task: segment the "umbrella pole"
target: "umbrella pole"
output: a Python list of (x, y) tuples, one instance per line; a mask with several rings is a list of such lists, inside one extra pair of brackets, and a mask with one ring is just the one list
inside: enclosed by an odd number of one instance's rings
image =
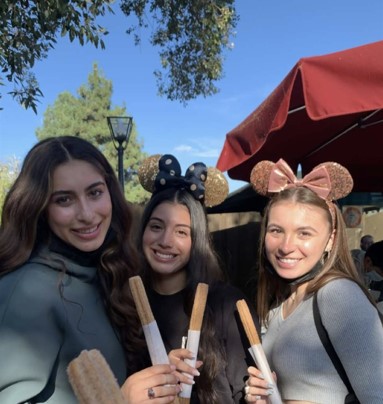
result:
[(383, 122), (381, 121), (380, 121), (368, 124), (364, 124), (364, 122), (373, 116), (381, 110), (379, 109), (373, 112), (365, 117), (361, 119), (356, 123), (346, 129), (342, 132), (323, 144), (311, 152), (307, 155), (304, 157), (306, 158), (311, 156), (322, 149), (336, 140), (353, 129), (357, 127), (364, 128), (380, 122)]

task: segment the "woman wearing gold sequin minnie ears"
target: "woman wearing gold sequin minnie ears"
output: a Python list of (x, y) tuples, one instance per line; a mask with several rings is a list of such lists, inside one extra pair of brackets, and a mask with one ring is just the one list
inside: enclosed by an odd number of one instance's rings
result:
[[(191, 404), (230, 404), (243, 402), (243, 381), (247, 373), (247, 368), (252, 362), (246, 346), (242, 345), (242, 340), (246, 342), (246, 336), (242, 335), (235, 315), (236, 309), (236, 301), (244, 298), (243, 292), (223, 282), (222, 272), (210, 240), (205, 207), (219, 204), (224, 200), (228, 192), (228, 184), (221, 172), (215, 168), (207, 167), (202, 163), (196, 163), (189, 167), (183, 177), (178, 161), (173, 155), (165, 155), (161, 157), (157, 155), (146, 160), (139, 170), (139, 177), (143, 187), (154, 194), (144, 210), (138, 244), (144, 262), (145, 272), (144, 278), (151, 306), (168, 352), (181, 346), (183, 336), (187, 335), (191, 312), (197, 285), (201, 282), (209, 284), (209, 291), (202, 328), (197, 359), (203, 363), (198, 372), (194, 371), (195, 383), (192, 390)], [(196, 356), (184, 349), (182, 359)]]
[[(333, 201), (347, 195), (352, 190), (353, 182), (348, 171), (341, 165), (331, 162), (321, 164), (301, 180), (297, 179), (284, 160), (276, 162), (262, 161), (255, 166), (251, 174), (251, 182), (258, 193), (272, 197), (265, 210), (261, 233), (259, 261), (259, 284), (257, 306), (260, 319), (266, 330), (263, 340), (263, 346), (271, 368), (276, 372), (278, 388), (285, 404), (308, 403), (338, 404), (346, 402), (376, 404), (383, 402), (383, 329), (375, 304), (360, 281), (349, 252), (345, 227), (341, 213)], [(267, 397), (271, 394), (257, 369), (251, 367), (245, 389), (247, 402), (267, 403)], [(327, 343), (319, 337), (319, 329), (328, 333)], [(337, 358), (340, 362), (335, 366), (332, 361)], [(354, 401), (345, 401), (346, 396), (351, 400), (354, 392)]]

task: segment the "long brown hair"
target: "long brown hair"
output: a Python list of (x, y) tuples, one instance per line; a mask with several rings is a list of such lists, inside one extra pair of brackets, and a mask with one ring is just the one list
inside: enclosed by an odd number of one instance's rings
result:
[(43, 140), (35, 145), (29, 152), (24, 161), (19, 175), (7, 195), (3, 207), (0, 234), (0, 276), (16, 269), (27, 261), (38, 244), (46, 241), (51, 234), (45, 217), (52, 190), (52, 176), (55, 169), (62, 164), (72, 160), (86, 161), (95, 167), (105, 179), (112, 200), (112, 215), (111, 228), (115, 235), (114, 239), (107, 244), (98, 263), (98, 271), (102, 286), (105, 305), (111, 322), (120, 332), (122, 341), (128, 356), (134, 355), (138, 347), (142, 347), (143, 341), (140, 331), (139, 321), (131, 295), (128, 281), (129, 277), (138, 274), (139, 267), (136, 249), (131, 239), (132, 212), (130, 207), (123, 195), (118, 181), (112, 168), (104, 156), (95, 146), (81, 138), (72, 136), (62, 136)]
[[(218, 257), (213, 248), (208, 226), (206, 213), (202, 204), (193, 197), (186, 189), (168, 188), (164, 190), (154, 194), (146, 206), (142, 216), (141, 226), (137, 242), (139, 251), (143, 261), (145, 283), (151, 286), (151, 270), (144, 256), (142, 241), (145, 229), (155, 208), (162, 203), (168, 202), (185, 206), (190, 213), (191, 225), (191, 245), (190, 259), (186, 267), (187, 279), (184, 307), (186, 313), (190, 318), (196, 290), (199, 281), (212, 285), (216, 282), (224, 279)], [(201, 404), (207, 404), (218, 403), (218, 395), (212, 386), (220, 367), (225, 366), (223, 348), (216, 345), (219, 338), (215, 333), (214, 320), (214, 313), (212, 313), (208, 302), (203, 321), (203, 332), (200, 339), (198, 357), (203, 363), (200, 376), (196, 381), (195, 387)]]

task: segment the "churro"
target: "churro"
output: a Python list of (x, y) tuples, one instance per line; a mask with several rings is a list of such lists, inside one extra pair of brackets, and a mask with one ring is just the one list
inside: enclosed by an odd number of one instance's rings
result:
[(98, 350), (94, 349), (89, 351), (85, 350), (81, 352), (79, 356), (71, 361), (68, 366), (67, 370), (69, 381), (80, 404), (105, 404), (109, 403), (118, 404), (126, 404), (120, 388), (114, 375), (108, 364), (102, 354)]
[[(208, 292), (208, 285), (204, 283), (199, 283), (196, 290), (190, 322), (189, 327), (186, 348), (195, 354), (193, 359), (185, 359), (186, 363), (195, 368), (196, 361), (196, 357), (198, 352), (199, 342), (203, 320), (206, 304)], [(192, 390), (192, 385), (182, 383), (182, 390), (179, 396), (181, 404), (189, 404)], [(190, 374), (188, 377), (192, 377)]]
[(241, 321), (244, 327), (245, 331), (250, 343), (252, 355), (256, 363), (257, 367), (261, 371), (265, 378), (270, 384), (272, 388), (273, 393), (269, 396), (269, 400), (271, 404), (284, 404), (281, 398), (276, 384), (273, 377), (257, 331), (252, 318), (250, 311), (246, 302), (243, 298), (242, 300), (237, 301), (236, 305), (240, 316)]

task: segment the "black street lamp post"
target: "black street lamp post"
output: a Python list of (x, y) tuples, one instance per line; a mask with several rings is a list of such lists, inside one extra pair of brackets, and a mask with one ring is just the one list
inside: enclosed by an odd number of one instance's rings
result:
[(124, 193), (124, 181), (123, 158), (123, 152), (126, 148), (128, 144), (131, 133), (133, 117), (124, 117), (107, 117), (107, 120), (113, 142), (114, 147), (118, 152), (118, 176), (121, 187)]

